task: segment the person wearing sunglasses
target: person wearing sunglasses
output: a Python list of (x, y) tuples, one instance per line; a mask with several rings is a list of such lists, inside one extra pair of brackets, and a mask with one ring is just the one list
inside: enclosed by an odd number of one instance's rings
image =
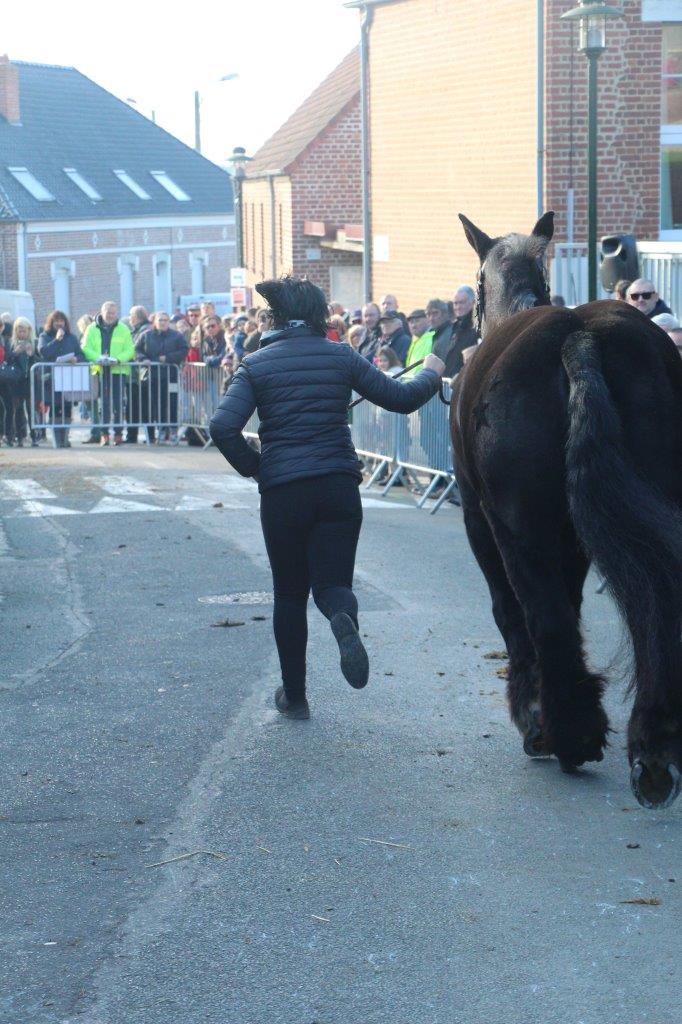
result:
[(656, 292), (654, 284), (650, 280), (641, 278), (632, 282), (627, 290), (627, 302), (632, 305), (649, 318), (665, 313), (670, 314), (672, 311)]

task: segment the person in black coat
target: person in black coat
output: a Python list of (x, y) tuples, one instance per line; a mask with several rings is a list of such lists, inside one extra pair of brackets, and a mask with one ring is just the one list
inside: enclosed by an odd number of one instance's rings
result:
[[(38, 358), (41, 363), (72, 364), (85, 361), (77, 338), (71, 331), (67, 315), (58, 310), (53, 310), (48, 316), (38, 340)], [(50, 408), (50, 421), (53, 426), (55, 447), (70, 447), (67, 424), (71, 422), (73, 402), (63, 399), (63, 391), (54, 387), (56, 381), (54, 375), (43, 371), (42, 375), (36, 379), (35, 387), (37, 401)]]
[[(332, 342), (325, 337), (327, 310), (324, 293), (309, 281), (284, 277), (255, 285), (273, 313), (274, 330), (263, 335), (260, 349), (244, 358), (210, 423), (210, 436), (227, 461), (242, 475), (257, 479), (261, 496), (261, 520), (274, 583), (273, 625), (283, 678), (274, 698), (279, 711), (292, 718), (309, 718), (306, 687), (307, 598), (311, 589), (316, 605), (329, 621), (340, 651), (342, 673), (354, 688), (364, 687), (368, 681), (369, 661), (358, 631), (358, 604), (352, 589), (355, 555), (362, 519), (359, 485), (363, 478), (348, 424), (348, 406), (353, 390), (390, 411), (412, 412), (436, 394), (444, 364), (436, 357), (427, 355), (422, 372), (408, 383), (399, 382), (381, 372), (349, 346)], [(259, 416), (260, 453), (248, 445), (241, 432), (256, 408)]]
[[(150, 396), (148, 386), (145, 382), (148, 372), (137, 367), (131, 367), (130, 386), (130, 406), (128, 410), (128, 422), (125, 444), (138, 444), (138, 423), (149, 421), (149, 400)], [(131, 335), (136, 353), (136, 361), (140, 361), (139, 353), (141, 346), (142, 335), (153, 328), (147, 309), (139, 304), (131, 307), (128, 318)]]
[[(171, 432), (171, 440), (175, 441), (177, 437), (178, 414), (177, 385), (179, 377), (179, 368), (186, 359), (189, 347), (183, 335), (170, 328), (170, 316), (163, 311), (154, 315), (152, 328), (141, 333), (136, 346), (136, 358), (143, 363), (160, 363), (162, 366), (151, 366), (148, 381), (144, 382), (150, 395), (150, 421), (165, 425), (159, 428), (159, 439), (166, 433), (169, 423)], [(155, 428), (151, 425), (148, 429), (150, 442), (155, 440)]]

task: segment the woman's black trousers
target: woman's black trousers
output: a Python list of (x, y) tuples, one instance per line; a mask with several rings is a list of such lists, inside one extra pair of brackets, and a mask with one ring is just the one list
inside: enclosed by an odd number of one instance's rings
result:
[(339, 473), (297, 480), (268, 489), (261, 496), (261, 522), (273, 576), (274, 592), (273, 628), (280, 661), (283, 685), (288, 696), (295, 699), (304, 695), (306, 678), (307, 602), (311, 589), (315, 603), (328, 620), (338, 612), (346, 612), (357, 625), (358, 606), (352, 587), (356, 551), (362, 520), (362, 510), (358, 482), (352, 475)]

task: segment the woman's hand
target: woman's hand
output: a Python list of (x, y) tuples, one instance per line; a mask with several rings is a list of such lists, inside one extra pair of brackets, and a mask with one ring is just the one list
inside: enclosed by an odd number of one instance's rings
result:
[(445, 370), (445, 364), (439, 357), (432, 353), (430, 353), (424, 358), (423, 368), (432, 370), (442, 377)]

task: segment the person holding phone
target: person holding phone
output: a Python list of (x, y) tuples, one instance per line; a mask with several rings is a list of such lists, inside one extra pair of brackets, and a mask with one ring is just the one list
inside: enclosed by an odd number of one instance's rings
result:
[[(71, 332), (68, 317), (61, 310), (53, 310), (47, 317), (38, 341), (38, 354), (40, 362), (71, 365), (85, 361), (77, 337)], [(71, 423), (72, 411), (72, 402), (63, 399), (63, 392), (52, 387), (52, 374), (44, 373), (36, 379), (36, 397), (43, 407), (50, 407), (50, 421), (53, 426), (55, 447), (70, 447), (67, 425)]]

